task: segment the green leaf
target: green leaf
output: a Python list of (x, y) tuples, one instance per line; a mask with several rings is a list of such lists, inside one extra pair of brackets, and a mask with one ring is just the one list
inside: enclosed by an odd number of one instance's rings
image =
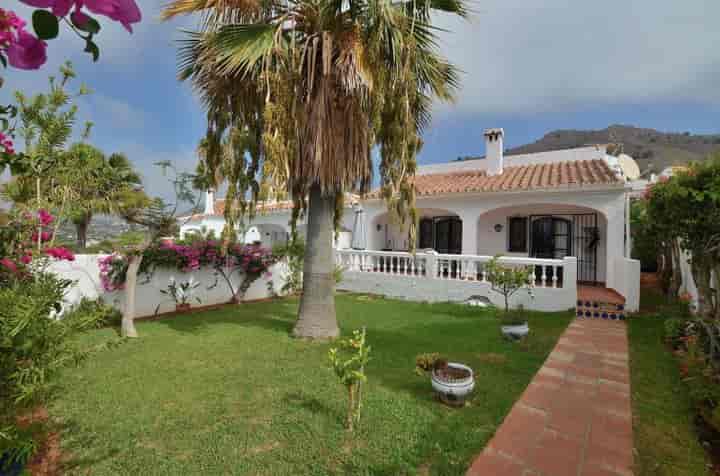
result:
[(86, 39), (86, 46), (84, 50), (84, 52), (90, 53), (92, 55), (94, 63), (95, 62), (97, 62), (99, 58), (100, 52), (99, 48), (90, 38)]
[(212, 44), (219, 52), (218, 58), (221, 70), (228, 74), (244, 74), (251, 70), (259, 60), (273, 48), (276, 26), (271, 24), (240, 24), (238, 25), (229, 25), (222, 27), (212, 40)]
[(59, 33), (59, 27), (58, 18), (47, 10), (34, 10), (32, 17), (33, 28), (39, 39), (44, 40), (50, 40), (56, 38)]
[(80, 30), (88, 33), (95, 34), (99, 33), (101, 27), (98, 21), (91, 17), (88, 17), (88, 21), (82, 24), (76, 21), (76, 17), (73, 15), (71, 15), (71, 19), (72, 23), (76, 28)]

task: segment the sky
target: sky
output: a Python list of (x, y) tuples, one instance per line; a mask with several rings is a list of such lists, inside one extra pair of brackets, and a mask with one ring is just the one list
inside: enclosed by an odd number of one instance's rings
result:
[[(720, 132), (720, 27), (720, 3), (715, 0), (477, 0), (469, 4), (473, 12), (468, 20), (439, 16), (441, 51), (462, 70), (461, 87), (453, 104), (436, 104), (432, 124), (424, 136), (425, 145), (417, 159), (420, 164), (443, 162), (463, 156), (484, 154), (482, 130), (492, 127), (504, 127), (506, 148), (532, 142), (553, 129), (602, 129), (613, 123), (700, 134)], [(47, 89), (47, 75), (56, 74), (59, 64), (70, 59), (78, 73), (78, 81), (87, 85), (94, 93), (79, 100), (79, 121), (91, 120), (94, 124), (91, 142), (108, 153), (124, 151), (140, 170), (151, 193), (168, 196), (169, 184), (152, 163), (170, 159), (181, 169), (191, 171), (196, 163), (195, 149), (205, 130), (205, 114), (189, 86), (176, 80), (177, 41), (183, 29), (195, 29), (193, 17), (160, 23), (159, 14), (165, 0), (137, 0), (144, 16), (132, 35), (106, 19), (97, 38), (102, 54), (97, 64), (83, 50), (84, 44), (67, 29), (49, 44), (49, 60), (40, 72), (4, 71), (5, 84), (0, 90), (0, 104), (10, 102), (15, 89), (30, 95)], [(15, 0), (8, 6), (29, 19), (31, 10)]]

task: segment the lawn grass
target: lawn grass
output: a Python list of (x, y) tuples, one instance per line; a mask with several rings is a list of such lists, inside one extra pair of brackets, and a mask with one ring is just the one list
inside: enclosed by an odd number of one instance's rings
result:
[[(120, 475), (172, 475), (209, 474), (297, 475), (353, 474), (393, 475), (410, 474), (462, 475), (532, 378), (571, 319), (571, 313), (529, 313), (532, 332), (525, 344), (513, 344), (502, 339), (495, 312), (451, 304), (424, 304), (345, 294), (337, 296), (337, 312), (343, 335), (365, 324), (372, 349), (362, 420), (356, 433), (350, 436), (342, 427), (346, 405), (345, 393), (326, 364), (329, 345), (294, 340), (289, 336), (296, 314), (297, 300), (289, 299), (250, 304), (138, 324), (141, 338), (97, 355), (80, 367), (66, 373), (60, 398), (49, 410), (62, 430), (62, 445), (68, 459), (67, 474)], [(477, 386), (469, 407), (449, 409), (433, 399), (428, 378), (413, 375), (415, 354), (426, 352), (440, 352), (475, 369)], [(106, 329), (92, 333), (87, 340), (100, 342), (114, 334)]]
[(687, 390), (680, 378), (677, 361), (664, 343), (663, 297), (650, 290), (644, 290), (642, 298), (643, 308), (654, 312), (650, 314), (645, 313), (632, 317), (628, 324), (633, 402), (634, 425), (636, 476), (702, 476), (710, 474), (704, 449), (700, 445), (693, 421), (695, 414), (687, 394)]

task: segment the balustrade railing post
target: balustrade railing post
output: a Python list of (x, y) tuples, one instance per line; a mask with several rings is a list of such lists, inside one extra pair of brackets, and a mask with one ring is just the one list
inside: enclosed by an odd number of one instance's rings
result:
[(432, 279), (436, 279), (438, 276), (438, 267), (437, 252), (433, 251), (427, 251), (426, 254), (426, 277)]

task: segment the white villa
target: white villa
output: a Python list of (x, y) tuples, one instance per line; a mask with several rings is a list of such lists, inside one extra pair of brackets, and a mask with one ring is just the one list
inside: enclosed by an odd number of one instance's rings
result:
[[(629, 200), (633, 188), (621, 165), (633, 160), (626, 156), (621, 161), (607, 154), (605, 146), (597, 145), (539, 153), (504, 156), (503, 129), (488, 129), (484, 134), (487, 156), (419, 167), (414, 182), (420, 219), (415, 254), (410, 254), (407, 231), (389, 216), (383, 201), (375, 191), (362, 199), (348, 200), (336, 248), (337, 261), (346, 270), (339, 288), (430, 301), (463, 301), (485, 297), (497, 304), (500, 299), (485, 280), (484, 265), (493, 255), (502, 254), (507, 264), (533, 266), (535, 270), (534, 297), (520, 292), (513, 299), (513, 304), (541, 310), (563, 310), (574, 307), (581, 316), (623, 320), (625, 311), (638, 310), (640, 264), (629, 257)], [(267, 247), (287, 239), (292, 204), (287, 201), (263, 204), (245, 236), (246, 241), (258, 241)], [(208, 194), (205, 212), (184, 222), (181, 237), (194, 230), (222, 231), (224, 202)]]

